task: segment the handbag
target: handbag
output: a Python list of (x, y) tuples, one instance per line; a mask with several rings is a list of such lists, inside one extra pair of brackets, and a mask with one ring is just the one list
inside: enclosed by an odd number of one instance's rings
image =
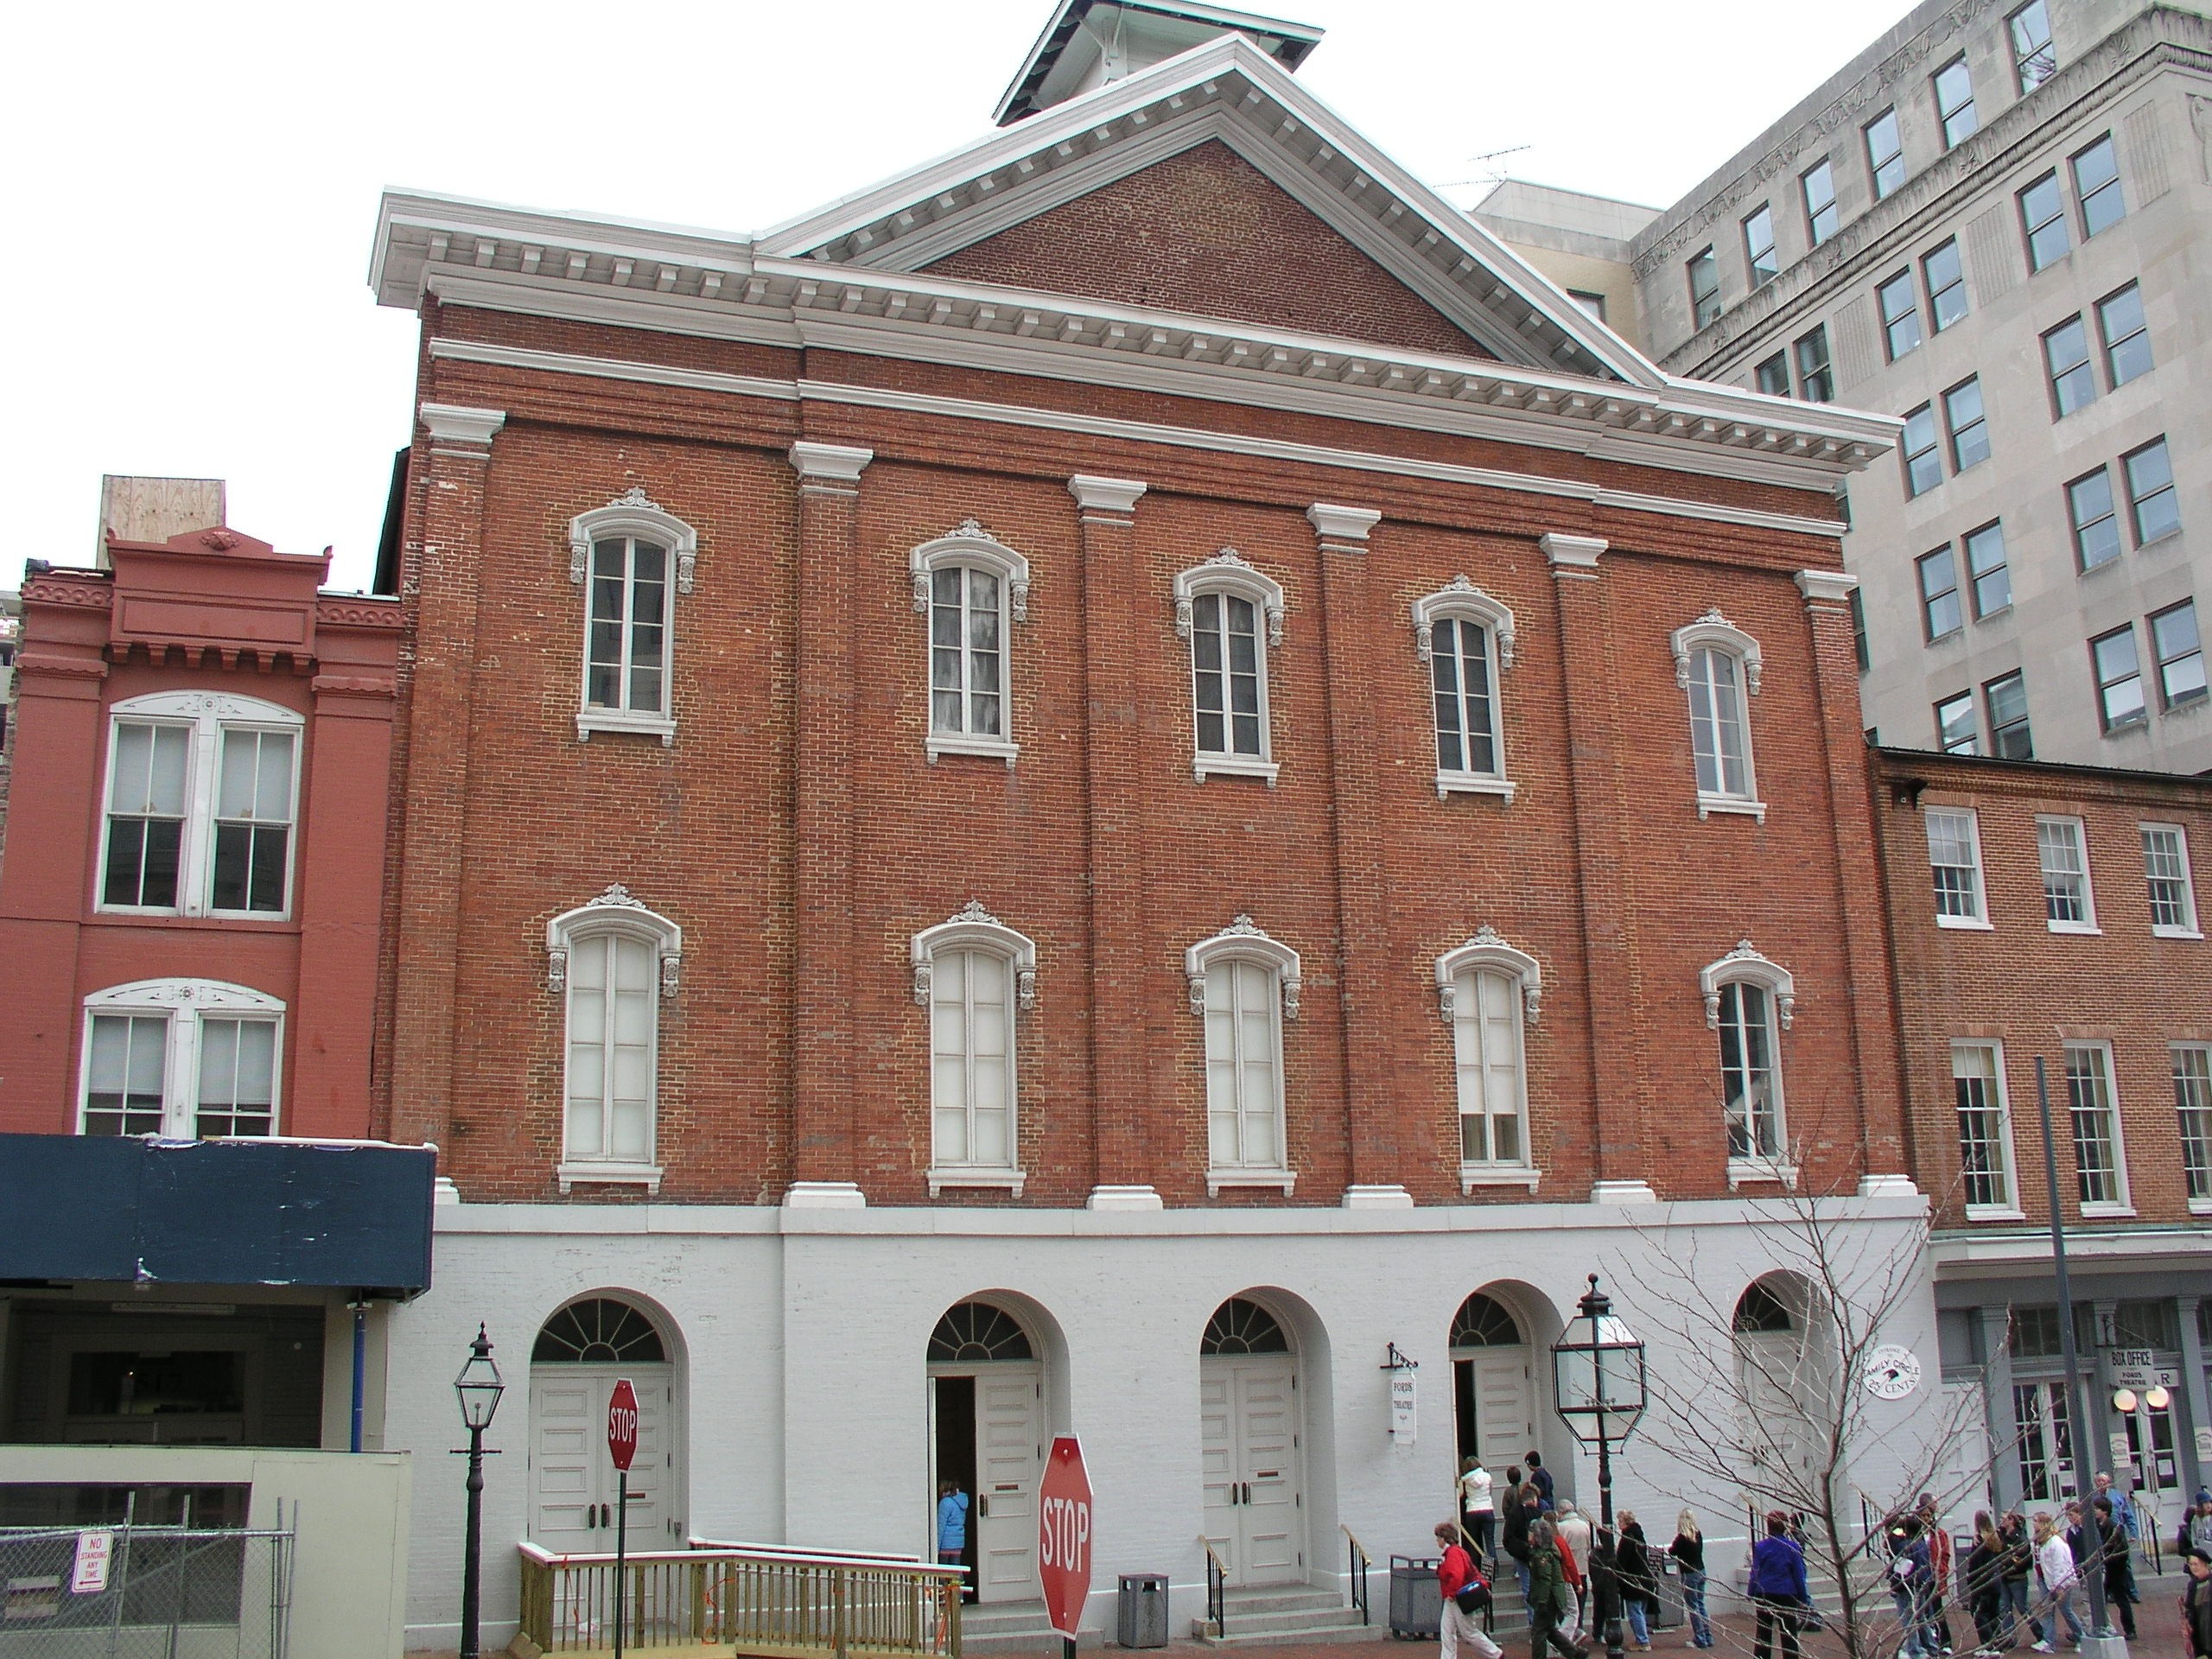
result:
[(1800, 1635), (1824, 1633), (1825, 1629), (1822, 1616), (1817, 1607), (1808, 1601), (1796, 1611), (1793, 1620), (1796, 1630)]
[(1454, 1603), (1464, 1614), (1473, 1615), (1492, 1605), (1492, 1592), (1488, 1584), (1478, 1578), (1469, 1581), (1455, 1592)]

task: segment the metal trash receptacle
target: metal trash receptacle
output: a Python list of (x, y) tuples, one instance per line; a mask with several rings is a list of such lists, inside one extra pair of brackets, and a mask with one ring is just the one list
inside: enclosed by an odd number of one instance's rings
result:
[(1681, 1584), (1676, 1565), (1671, 1558), (1662, 1556), (1655, 1550), (1648, 1552), (1654, 1564), (1656, 1595), (1649, 1622), (1651, 1629), (1672, 1630), (1683, 1627), (1686, 1620)]
[(1116, 1643), (1124, 1649), (1162, 1648), (1167, 1645), (1169, 1625), (1169, 1578), (1160, 1574), (1122, 1574), (1118, 1580)]
[(1441, 1596), (1435, 1558), (1416, 1558), (1395, 1554), (1389, 1557), (1389, 1623), (1391, 1637), (1404, 1639), (1436, 1639), (1440, 1634)]

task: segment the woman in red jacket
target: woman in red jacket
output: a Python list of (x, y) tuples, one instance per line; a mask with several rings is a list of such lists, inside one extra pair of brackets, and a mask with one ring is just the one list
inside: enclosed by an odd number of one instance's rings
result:
[(1440, 1659), (1458, 1659), (1463, 1642), (1480, 1659), (1502, 1659), (1502, 1651), (1481, 1629), (1474, 1618), (1490, 1590), (1468, 1551), (1460, 1544), (1457, 1522), (1440, 1522), (1433, 1530), (1440, 1549), (1437, 1571), (1441, 1599), (1440, 1626)]

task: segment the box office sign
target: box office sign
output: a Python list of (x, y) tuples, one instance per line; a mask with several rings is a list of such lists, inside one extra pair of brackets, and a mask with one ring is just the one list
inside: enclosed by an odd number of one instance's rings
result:
[(2182, 1382), (2178, 1367), (2158, 1364), (2156, 1351), (2145, 1348), (2113, 1347), (2102, 1351), (2112, 1386), (2145, 1390), (2156, 1387), (2177, 1389)]

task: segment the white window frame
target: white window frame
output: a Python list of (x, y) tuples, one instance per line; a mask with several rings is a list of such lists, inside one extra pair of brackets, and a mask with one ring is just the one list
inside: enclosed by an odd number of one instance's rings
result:
[[(2062, 1085), (2067, 1088), (2068, 1148), (2075, 1159), (2076, 1179), (2074, 1190), (2080, 1214), (2086, 1218), (2133, 1217), (2137, 1213), (2132, 1203), (2132, 1192), (2126, 1146), (2122, 1106), (2118, 1091), (2116, 1064), (2113, 1044), (2108, 1039), (2067, 1039), (2062, 1056)], [(2080, 1199), (2079, 1161), (2073, 1122), (2073, 1103), (2066, 1055), (2075, 1048), (2101, 1053), (2113, 1163), (2115, 1199), (2083, 1202)]]
[[(1936, 868), (1932, 835), (1929, 833), (1929, 818), (1937, 812), (1964, 817), (1967, 821), (1967, 834), (1973, 857), (1971, 870), (1974, 913), (1967, 916), (1948, 916), (1936, 910), (1934, 921), (1941, 928), (1971, 931), (1993, 931), (1993, 923), (1989, 919), (1985, 876), (1986, 866), (1979, 835), (1979, 816), (1977, 808), (1949, 804), (1929, 804), (1923, 807), (1923, 836), (1928, 844), (1931, 877)], [(1931, 907), (1935, 903), (1931, 879)]]
[[(1738, 667), (1739, 689), (1743, 695), (1741, 721), (1745, 787), (1741, 793), (1697, 788), (1698, 817), (1702, 820), (1715, 813), (1749, 815), (1763, 824), (1768, 807), (1758, 798), (1750, 701), (1759, 695), (1763, 659), (1758, 642), (1751, 634), (1733, 626), (1716, 607), (1693, 622), (1675, 631), (1670, 639), (1678, 685), (1685, 693), (1687, 711), (1692, 722), (1694, 781), (1697, 719), (1694, 705), (1688, 702), (1695, 652), (1700, 650), (1712, 650), (1733, 658)], [(1719, 753), (1718, 721), (1712, 734), (1716, 757)]]
[[(912, 549), (909, 558), (913, 609), (924, 620), (924, 673), (925, 753), (931, 765), (943, 754), (965, 754), (1001, 759), (1009, 771), (1014, 768), (1020, 749), (1013, 736), (1012, 623), (1029, 621), (1030, 565), (1023, 555), (995, 538), (975, 518), (964, 520), (950, 533)], [(998, 578), (1000, 591), (1001, 734), (996, 736), (938, 730), (935, 725), (931, 657), (931, 634), (933, 577), (939, 569), (957, 568), (982, 570)]]
[(1210, 1198), (1226, 1188), (1267, 1187), (1289, 1195), (1294, 1189), (1296, 1173), (1289, 1167), (1285, 1100), (1283, 1022), (1298, 1019), (1302, 978), (1300, 953), (1262, 931), (1248, 914), (1240, 913), (1224, 930), (1189, 947), (1185, 953), (1185, 971), (1191, 1012), (1201, 1023), (1201, 1060), (1210, 1071), (1211, 1058), (1205, 1049), (1208, 973), (1214, 964), (1226, 961), (1242, 961), (1260, 964), (1275, 977), (1277, 997), (1273, 1024), (1275, 1128), (1281, 1160), (1275, 1167), (1217, 1166), (1212, 1160), (1209, 1102), (1207, 1188)]
[[(1441, 1016), (1453, 1035), (1455, 1084), (1457, 1074), (1462, 982), (1478, 972), (1497, 975), (1511, 982), (1522, 1018), (1516, 1024), (1516, 1088), (1522, 1155), (1515, 1161), (1459, 1162), (1463, 1196), (1481, 1186), (1520, 1185), (1533, 1192), (1539, 1184), (1541, 1171), (1534, 1165), (1529, 1109), (1528, 1058), (1525, 1029), (1535, 1029), (1540, 1023), (1542, 976), (1537, 957), (1510, 944), (1492, 928), (1484, 925), (1469, 941), (1436, 958), (1435, 973)], [(1455, 1100), (1455, 1120), (1467, 1115), (1468, 1103), (1464, 1097)]]
[[(2177, 1136), (2185, 1144), (2182, 1163), (2184, 1179), (2183, 1188), (2186, 1194), (2190, 1173), (2185, 1143), (2190, 1138), (2183, 1129), (2180, 1121), (2181, 1106), (2178, 1069), (2174, 1065), (2183, 1052), (2187, 1052), (2207, 1057), (2212, 1062), (2212, 1044), (2194, 1040), (2175, 1040), (2169, 1044), (2170, 1067), (2176, 1079)], [(2212, 1214), (2212, 1192), (2202, 1197), (2188, 1196), (2187, 1202), (2190, 1213), (2196, 1215)]]
[(270, 1136), (216, 1137), (252, 1141), (283, 1135), (285, 1003), (272, 995), (232, 982), (181, 978), (157, 978), (111, 986), (86, 996), (83, 1006), (78, 1062), (76, 1133), (85, 1135), (88, 1104), (93, 1020), (99, 1015), (156, 1017), (166, 1019), (162, 1139), (195, 1140), (202, 1016), (263, 1019), (275, 1026)]
[[(175, 690), (124, 699), (107, 709), (101, 778), (102, 802), (99, 843), (92, 877), (93, 910), (105, 914), (201, 917), (206, 916), (273, 923), (292, 919), (302, 830), (299, 810), (306, 760), (306, 717), (301, 713), (264, 700), (222, 693)], [(179, 849), (178, 904), (173, 906), (115, 906), (104, 901), (112, 815), (116, 731), (124, 722), (176, 727), (188, 729), (185, 809)], [(223, 734), (231, 728), (286, 733), (294, 740), (283, 906), (276, 911), (218, 910), (212, 905), (216, 837), (215, 823)]]
[[(576, 1183), (637, 1185), (657, 1194), (664, 1171), (658, 1159), (658, 1064), (660, 1044), (659, 1003), (672, 999), (677, 992), (682, 950), (682, 928), (633, 897), (623, 885), (615, 882), (588, 903), (556, 916), (546, 924), (547, 989), (563, 998), (560, 1110), (563, 1154), (555, 1173), (563, 1195)], [(658, 970), (649, 1064), (648, 1153), (642, 1160), (613, 1160), (594, 1153), (586, 1156), (572, 1156), (568, 1142), (569, 1102), (569, 1076), (570, 995), (568, 970), (570, 950), (580, 942), (612, 934), (643, 941), (657, 953)]]
[(1417, 658), (1429, 670), (1431, 708), (1435, 696), (1433, 630), (1436, 623), (1447, 620), (1472, 623), (1486, 631), (1489, 642), (1486, 667), (1491, 742), (1497, 766), (1489, 772), (1437, 766), (1434, 781), (1440, 800), (1454, 792), (1491, 794), (1511, 803), (1518, 787), (1507, 773), (1502, 699), (1502, 676), (1514, 665), (1516, 626), (1511, 608), (1478, 588), (1463, 572), (1443, 588), (1412, 601), (1411, 612)]
[(2101, 935), (2101, 930), (2097, 921), (2085, 821), (2080, 817), (2060, 815), (2039, 815), (2036, 817), (2039, 872), (2047, 880), (2049, 873), (2044, 860), (2043, 832), (2044, 826), (2069, 827), (2073, 833), (2073, 846), (2080, 861), (2083, 918), (2080, 922), (2050, 920), (2046, 899), (2046, 924), (2049, 931), (2055, 934)]
[[(633, 487), (605, 505), (579, 515), (569, 522), (569, 581), (582, 590), (583, 598), (576, 724), (578, 741), (588, 741), (593, 732), (621, 732), (658, 736), (664, 746), (671, 746), (677, 728), (672, 709), (676, 664), (677, 597), (693, 592), (698, 538), (694, 528), (662, 508), (640, 487)], [(658, 711), (597, 707), (589, 702), (592, 545), (594, 542), (616, 537), (644, 538), (669, 547), (671, 558), (664, 628), (661, 706)]]
[(926, 1179), (932, 1198), (948, 1188), (1005, 1188), (1016, 1198), (1023, 1195), (1027, 1178), (1018, 1157), (1021, 1115), (1019, 1086), (1018, 1047), (1021, 1033), (1020, 1015), (1037, 1007), (1037, 951), (1033, 940), (1001, 922), (974, 899), (949, 919), (913, 934), (910, 944), (913, 999), (932, 1020), (936, 959), (959, 952), (994, 956), (1007, 963), (1014, 1002), (1009, 1010), (1007, 1061), (1007, 1161), (1002, 1165), (943, 1163), (938, 1156), (935, 1135), (934, 1065), (931, 1075), (930, 1127), (931, 1155)]
[(1958, 1058), (1962, 1051), (1985, 1051), (1991, 1056), (1995, 1089), (1993, 1107), (1997, 1118), (1997, 1149), (2003, 1161), (2001, 1172), (2002, 1196), (2000, 1202), (1988, 1204), (1963, 1203), (1963, 1211), (1968, 1221), (2018, 1221), (2025, 1218), (2019, 1207), (2018, 1172), (2016, 1156), (2003, 1042), (1994, 1038), (1962, 1038), (1951, 1040), (1954, 1117), (1956, 1134), (1956, 1085), (1958, 1079)]
[[(2195, 896), (2193, 871), (2186, 829), (2181, 823), (2148, 821), (2139, 823), (2139, 842), (2142, 832), (2167, 832), (2175, 836), (2181, 862), (2184, 899), (2188, 920), (2184, 927), (2153, 922), (2151, 931), (2157, 938), (2193, 940), (2202, 939), (2201, 918)], [(2146, 861), (2145, 872), (2146, 906), (2148, 901), (2149, 875)]]
[[(1268, 652), (1281, 645), (1286, 599), (1281, 585), (1243, 559), (1234, 548), (1226, 547), (1201, 564), (1176, 573), (1172, 586), (1178, 636), (1192, 646), (1192, 737), (1193, 777), (1201, 783), (1211, 775), (1259, 777), (1273, 787), (1280, 768), (1273, 755), (1271, 706)], [(1255, 627), (1258, 652), (1257, 697), (1261, 753), (1258, 756), (1205, 751), (1198, 743), (1197, 665), (1194, 613), (1197, 599), (1208, 594), (1245, 599), (1266, 617), (1264, 635)], [(1224, 709), (1225, 723), (1234, 717)]]
[[(1723, 989), (1730, 984), (1754, 986), (1767, 992), (1772, 1023), (1769, 1034), (1773, 1052), (1774, 1109), (1777, 1144), (1784, 1150), (1777, 1157), (1730, 1155), (1727, 1163), (1728, 1182), (1732, 1192), (1746, 1181), (1773, 1181), (1794, 1192), (1801, 1172), (1789, 1150), (1783, 1058), (1780, 1036), (1795, 1024), (1796, 992), (1794, 975), (1758, 951), (1751, 938), (1743, 938), (1733, 950), (1700, 970), (1699, 979), (1708, 1030), (1719, 1031)], [(1719, 1098), (1724, 1110), (1724, 1142), (1726, 1132), (1725, 1082)], [(1718, 1081), (1718, 1050), (1714, 1052)]]

